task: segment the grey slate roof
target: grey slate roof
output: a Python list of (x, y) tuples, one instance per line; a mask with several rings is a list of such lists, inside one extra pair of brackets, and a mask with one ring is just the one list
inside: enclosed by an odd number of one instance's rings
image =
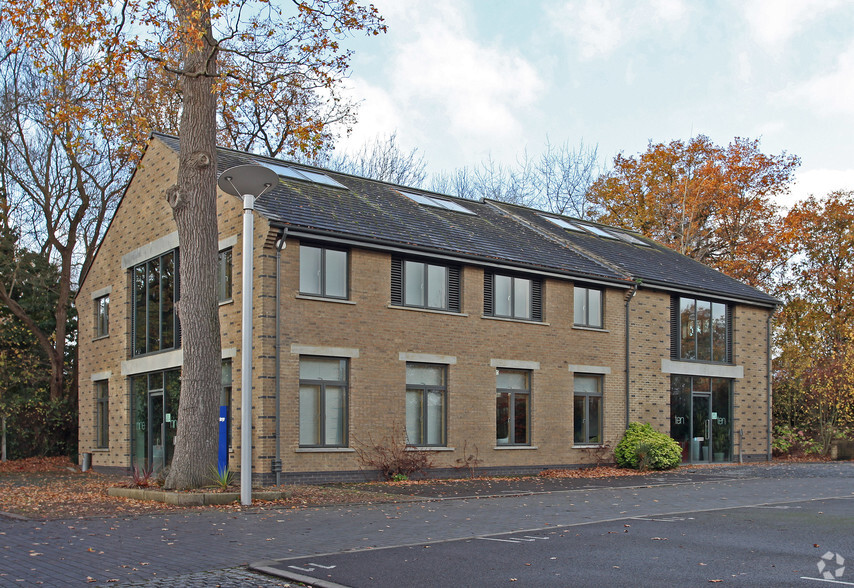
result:
[[(322, 173), (344, 185), (346, 189), (282, 177), (277, 187), (256, 200), (256, 211), (266, 217), (272, 225), (328, 238), (344, 238), (372, 245), (394, 246), (427, 254), (448, 255), (470, 259), (474, 263), (497, 263), (525, 270), (543, 271), (583, 279), (608, 282), (627, 287), (641, 279), (643, 286), (681, 290), (769, 305), (777, 303), (774, 298), (646, 238), (647, 247), (562, 229), (542, 217), (538, 210), (491, 201), (465, 200), (289, 162), (289, 167)], [(220, 147), (218, 151), (218, 174), (232, 166), (250, 163), (283, 162)], [(422, 205), (401, 194), (398, 190), (440, 197), (461, 204), (474, 215)], [(178, 138), (156, 133), (157, 137), (177, 152)]]

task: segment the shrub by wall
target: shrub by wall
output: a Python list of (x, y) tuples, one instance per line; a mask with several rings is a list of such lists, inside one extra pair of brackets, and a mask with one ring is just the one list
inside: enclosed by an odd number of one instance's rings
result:
[(681, 461), (681, 449), (678, 443), (668, 436), (654, 430), (650, 424), (635, 423), (630, 424), (623, 437), (614, 450), (615, 461), (620, 468), (663, 470), (677, 467)]

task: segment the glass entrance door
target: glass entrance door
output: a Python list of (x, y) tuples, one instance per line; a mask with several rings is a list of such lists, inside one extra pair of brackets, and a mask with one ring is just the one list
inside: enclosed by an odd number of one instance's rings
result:
[(695, 463), (700, 462), (711, 462), (711, 395), (707, 394), (694, 394), (692, 397), (692, 426), (691, 449), (691, 461)]
[(152, 469), (156, 472), (161, 471), (166, 464), (165, 457), (165, 436), (164, 401), (163, 392), (151, 394), (149, 398), (149, 419), (150, 441), (149, 455), (151, 456), (151, 461)]
[(171, 463), (177, 427), (177, 418), (180, 396), (180, 370), (175, 369), (162, 372), (156, 372), (134, 376), (131, 380), (133, 414), (132, 419), (133, 425), (131, 433), (132, 455), (132, 466), (145, 470), (158, 472)]

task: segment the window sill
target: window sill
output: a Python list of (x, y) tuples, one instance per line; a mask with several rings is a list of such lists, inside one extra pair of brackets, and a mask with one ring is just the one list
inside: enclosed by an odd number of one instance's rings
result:
[(607, 329), (598, 327), (593, 327), (582, 325), (573, 325), (572, 329), (579, 330), (598, 332), (607, 333), (611, 332)]
[(404, 451), (419, 451), (442, 452), (448, 452), (455, 451), (455, 447), (437, 446), (407, 446)]
[(570, 447), (573, 449), (600, 449), (605, 447), (604, 445), (598, 444), (575, 444)]
[(483, 319), (498, 321), (518, 323), (534, 325), (545, 326), (550, 326), (550, 323), (546, 322), (523, 319), (510, 318), (506, 317), (497, 317), (493, 316), (483, 315), (480, 317)]
[(329, 302), (342, 304), (355, 305), (356, 302), (346, 299), (341, 299), (325, 297), (305, 295), (300, 294), (295, 296), (296, 299), (317, 301), (324, 302)]
[(234, 301), (233, 298), (229, 298), (229, 299), (219, 301), (218, 304), (220, 307), (223, 306), (230, 305), (228, 304), (233, 304)]
[(539, 446), (529, 445), (497, 445), (492, 449), (497, 450), (537, 450)]
[(445, 310), (414, 307), (394, 305), (389, 304), (386, 308), (397, 310), (411, 311), (429, 313), (465, 317), (469, 316), (467, 313), (463, 313)]
[(109, 338), (110, 336), (109, 332), (108, 334), (104, 335), (97, 336), (92, 339), (93, 342)]
[(90, 450), (90, 452), (95, 453), (107, 453), (110, 451), (109, 447), (102, 447), (98, 448), (94, 448)]
[(693, 359), (679, 359), (675, 360), (671, 360), (672, 362), (679, 363), (698, 365), (727, 366), (733, 366), (738, 365), (732, 362), (720, 361), (709, 360)]
[(294, 450), (295, 453), (351, 453), (355, 452), (355, 449), (346, 447), (301, 447)]

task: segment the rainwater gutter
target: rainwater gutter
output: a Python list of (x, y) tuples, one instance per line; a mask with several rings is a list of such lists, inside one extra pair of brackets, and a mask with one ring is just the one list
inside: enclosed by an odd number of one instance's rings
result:
[(766, 449), (766, 459), (768, 462), (772, 461), (772, 369), (771, 346), (771, 324), (773, 317), (779, 307), (775, 305), (774, 309), (768, 314), (766, 326), (766, 344), (767, 366), (767, 412)]
[(627, 430), (630, 423), (630, 302), (637, 292), (640, 282), (636, 281), (631, 289), (625, 295), (625, 386), (626, 390), (625, 407), (625, 426)]
[(281, 406), (280, 367), (281, 332), (280, 309), (281, 271), (280, 266), (281, 252), (286, 246), (287, 229), (282, 229), (281, 234), (275, 245), (276, 249), (276, 279), (275, 310), (274, 314), (276, 327), (275, 348), (275, 434), (276, 441), (275, 456), (272, 469), (275, 474), (277, 486), (281, 484), (282, 461), (281, 456), (281, 420), (280, 416)]

